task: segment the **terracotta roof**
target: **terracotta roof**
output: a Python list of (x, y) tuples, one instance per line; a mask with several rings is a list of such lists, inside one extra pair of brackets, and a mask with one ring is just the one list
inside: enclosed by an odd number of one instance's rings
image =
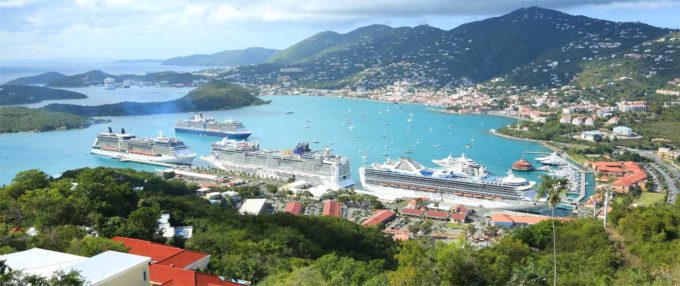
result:
[(466, 219), (466, 214), (464, 213), (452, 213), (451, 215), (451, 219), (456, 220), (454, 221), (459, 221), (464, 222)]
[(331, 200), (324, 202), (323, 209), (323, 215), (326, 216), (341, 217), (342, 213), (342, 206), (339, 202)]
[(186, 250), (179, 248), (165, 245), (148, 241), (123, 237), (115, 237), (111, 240), (123, 243), (129, 249), (128, 253), (143, 256), (150, 257), (154, 262), (158, 264), (180, 268), (184, 268), (195, 262), (209, 255), (207, 254)]
[(449, 216), (449, 212), (445, 211), (444, 211), (429, 210), (425, 212), (425, 214), (427, 217), (440, 218), (448, 218)]
[(646, 172), (642, 169), (638, 163), (630, 161), (624, 162), (593, 162), (592, 164), (597, 171), (607, 173), (617, 173), (618, 178), (612, 182), (612, 186), (629, 187), (640, 182), (645, 180), (647, 176)]
[(394, 212), (390, 210), (377, 210), (374, 215), (367, 219), (362, 223), (362, 225), (367, 226), (371, 226), (380, 224), (391, 218), (395, 216), (395, 212)]
[[(550, 216), (520, 216), (504, 214), (495, 214), (491, 216), (492, 221), (496, 223), (502, 222), (503, 223), (524, 224), (528, 224), (530, 225), (538, 223), (542, 221), (550, 219)], [(556, 217), (555, 219), (564, 221), (569, 219), (565, 218), (562, 218)]]
[(208, 256), (207, 254), (186, 250), (177, 254), (159, 262), (157, 264), (175, 267), (180, 268), (185, 268), (190, 265)]
[(184, 251), (183, 249), (143, 240), (136, 239), (124, 237), (115, 237), (111, 239), (114, 241), (123, 243), (129, 249), (128, 253), (132, 254), (149, 257), (154, 261), (158, 262), (167, 259)]
[(286, 212), (295, 215), (300, 215), (300, 214), (302, 210), (302, 203), (298, 201), (294, 201), (294, 202), (288, 202), (284, 208), (284, 212)]
[(462, 205), (458, 205), (453, 208), (457, 211), (455, 212), (466, 214), (468, 213), (468, 209), (464, 206)]
[(423, 213), (423, 211), (419, 209), (407, 208), (403, 208), (400, 212), (400, 213), (408, 215), (421, 216)]
[(153, 264), (149, 266), (149, 274), (151, 282), (165, 286), (209, 286), (213, 285), (218, 286), (223, 286), (242, 285), (240, 284), (221, 280), (218, 276), (211, 275), (190, 270), (182, 269), (163, 265)]
[(410, 236), (409, 231), (404, 229), (387, 229), (383, 231), (386, 233), (392, 234), (392, 238), (395, 240), (409, 240)]

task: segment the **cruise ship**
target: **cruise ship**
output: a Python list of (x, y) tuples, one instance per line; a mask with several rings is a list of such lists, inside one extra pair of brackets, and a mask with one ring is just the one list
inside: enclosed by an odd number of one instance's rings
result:
[(445, 158), (437, 160), (432, 160), (433, 163), (443, 168), (456, 174), (477, 177), (483, 177), (489, 175), (485, 167), (479, 164), (473, 160), (466, 157), (464, 153), (459, 157), (455, 157), (455, 158), (450, 155)]
[(293, 177), (304, 180), (312, 184), (321, 185), (336, 189), (351, 187), (354, 183), (351, 177), (349, 158), (332, 154), (328, 147), (323, 151), (312, 151), (307, 143), (298, 143), (293, 150), (274, 150), (260, 149), (259, 144), (255, 142), (231, 140), (226, 138), (213, 144), (211, 154), (201, 158), (214, 166), (224, 170), (242, 172), (267, 177), (274, 177), (284, 179)]
[(127, 134), (123, 128), (120, 133), (116, 133), (109, 127), (108, 132), (100, 133), (97, 137), (92, 146), (91, 153), (114, 158), (123, 161), (130, 161), (149, 164), (162, 165), (169, 165), (173, 164), (180, 165), (190, 165), (193, 160), (196, 156), (183, 142), (175, 138), (171, 138), (160, 135), (152, 138), (137, 138), (135, 135)]
[(243, 123), (239, 121), (233, 120), (218, 121), (212, 118), (204, 117), (201, 113), (197, 113), (187, 120), (180, 120), (176, 122), (175, 131), (181, 133), (189, 133), (200, 134), (210, 136), (220, 137), (237, 140), (245, 140), (253, 133), (246, 129)]
[(480, 177), (462, 175), (446, 169), (429, 169), (408, 158), (401, 158), (397, 160), (388, 160), (382, 164), (375, 163), (367, 167), (361, 167), (359, 171), (362, 187), (370, 193), (382, 198), (405, 198), (426, 197), (434, 201), (439, 201), (451, 204), (459, 204), (490, 209), (523, 210), (533, 210), (545, 208), (545, 201), (535, 201), (536, 193), (533, 189), (535, 182), (514, 176), (510, 170), (506, 177), (497, 177), (485, 175)]

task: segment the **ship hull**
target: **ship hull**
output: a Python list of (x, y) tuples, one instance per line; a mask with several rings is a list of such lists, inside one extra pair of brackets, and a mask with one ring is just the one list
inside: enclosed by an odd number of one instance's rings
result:
[(170, 165), (191, 165), (192, 162), (196, 155), (169, 156), (165, 155), (157, 156), (150, 156), (138, 154), (134, 154), (119, 152), (104, 150), (94, 148), (91, 149), (91, 153), (102, 156), (110, 157), (122, 161), (129, 161), (148, 164), (165, 166)]
[(522, 200), (494, 199), (484, 199), (469, 197), (459, 196), (452, 194), (437, 193), (409, 190), (370, 184), (366, 182), (363, 167), (360, 170), (360, 178), (361, 184), (364, 190), (362, 193), (373, 195), (381, 199), (392, 201), (397, 199), (412, 198), (428, 198), (432, 201), (438, 201), (453, 205), (463, 205), (475, 208), (511, 210), (520, 210), (529, 211), (545, 209), (547, 207), (546, 202)]
[(188, 128), (175, 127), (175, 131), (178, 133), (196, 134), (214, 137), (226, 138), (234, 140), (246, 140), (253, 132), (239, 131), (234, 132), (224, 131), (220, 131), (200, 130)]
[(342, 180), (335, 180), (330, 176), (326, 176), (320, 175), (297, 171), (285, 170), (281, 170), (273, 168), (268, 168), (238, 164), (217, 160), (214, 156), (210, 155), (209, 156), (201, 157), (201, 159), (207, 162), (211, 165), (221, 170), (230, 171), (244, 172), (255, 175), (266, 177), (276, 177), (282, 179), (289, 178), (295, 176), (296, 179), (301, 179), (313, 184), (327, 186), (336, 189), (348, 188), (352, 186), (356, 183), (350, 178)]

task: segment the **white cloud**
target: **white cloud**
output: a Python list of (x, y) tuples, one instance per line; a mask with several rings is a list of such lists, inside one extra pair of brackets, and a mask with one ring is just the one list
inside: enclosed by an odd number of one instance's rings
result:
[(0, 7), (15, 7), (13, 8), (21, 7), (25, 6), (35, 1), (33, 0), (0, 0)]

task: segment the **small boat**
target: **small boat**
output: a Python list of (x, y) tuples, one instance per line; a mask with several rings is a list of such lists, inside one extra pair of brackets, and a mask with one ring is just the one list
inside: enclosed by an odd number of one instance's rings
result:
[(288, 115), (295, 113), (292, 111), (286, 111), (285, 114)]

